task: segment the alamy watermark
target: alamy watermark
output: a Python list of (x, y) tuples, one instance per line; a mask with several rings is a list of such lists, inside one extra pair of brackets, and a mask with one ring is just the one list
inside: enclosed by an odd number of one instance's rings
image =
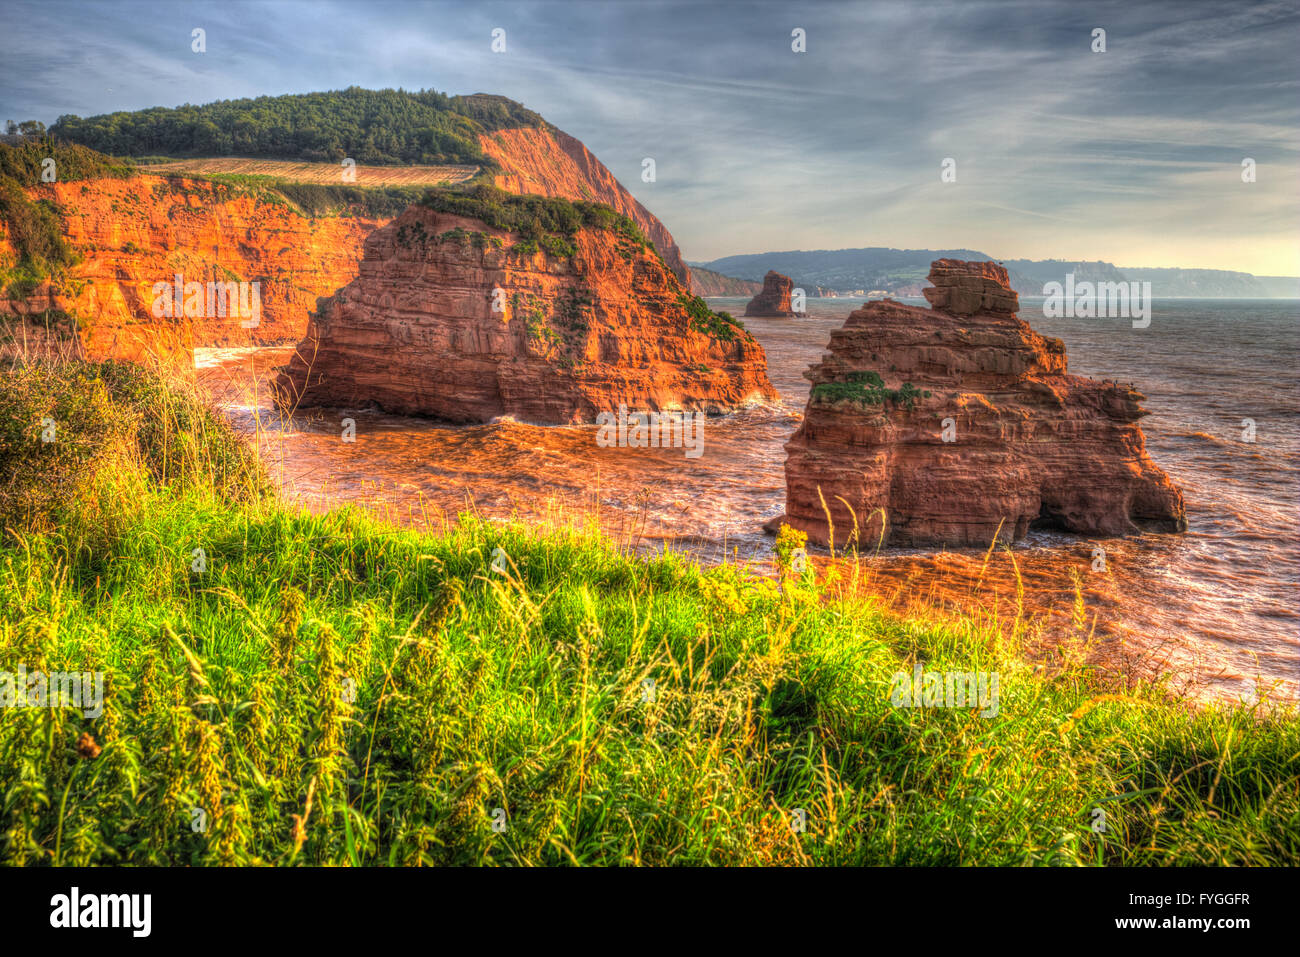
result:
[(135, 938), (149, 937), (151, 930), (151, 894), (145, 893), (102, 894), (81, 893), (79, 887), (73, 885), (68, 894), (56, 894), (50, 898), (51, 913), (49, 920), (50, 926), (57, 929), (96, 928), (117, 928), (130, 929)]
[(705, 414), (701, 412), (634, 412), (629, 414), (625, 405), (620, 405), (617, 413), (609, 412), (598, 413), (596, 421), (598, 426), (596, 442), (599, 447), (642, 448), (684, 448), (686, 458), (699, 458), (703, 452), (703, 434)]
[(1133, 328), (1146, 328), (1150, 325), (1152, 294), (1150, 281), (1095, 282), (1085, 281), (1075, 282), (1074, 273), (1068, 273), (1064, 285), (1053, 280), (1043, 286), (1043, 314), (1045, 318), (1131, 318)]
[(980, 708), (980, 717), (996, 717), (999, 709), (999, 672), (962, 672), (924, 671), (921, 663), (916, 663), (912, 674), (899, 671), (892, 676), (890, 684), (890, 702), (895, 707), (913, 707)]
[(96, 719), (103, 713), (103, 699), (104, 673), (100, 671), (92, 672), (28, 671), (25, 665), (19, 663), (17, 672), (0, 671), (0, 707), (38, 707), (82, 709), (83, 718)]
[(152, 315), (156, 318), (199, 318), (234, 317), (241, 318), (240, 327), (253, 328), (260, 324), (261, 308), (260, 282), (229, 281), (200, 283), (196, 281), (184, 282), (183, 275), (177, 273), (173, 282), (161, 281), (154, 283), (152, 289)]

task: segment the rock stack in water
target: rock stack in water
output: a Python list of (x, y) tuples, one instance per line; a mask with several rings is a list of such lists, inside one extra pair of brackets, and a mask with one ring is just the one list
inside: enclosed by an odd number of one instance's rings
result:
[(802, 314), (792, 311), (791, 302), (793, 283), (790, 278), (769, 269), (764, 278), (763, 288), (747, 305), (744, 313), (746, 317), (792, 318)]
[(1017, 540), (1032, 527), (1051, 527), (1086, 535), (1114, 536), (1144, 528), (1182, 532), (1186, 527), (1182, 494), (1148, 456), (1138, 420), (1145, 414), (1138, 391), (1067, 373), (1063, 342), (1040, 335), (1017, 317), (1018, 300), (1004, 268), (993, 263), (934, 261), (925, 293), (931, 310), (887, 300), (868, 302), (832, 333), (828, 354), (805, 374), (813, 384), (803, 423), (786, 446), (787, 514), (768, 524), (774, 530), (782, 521), (806, 532), (813, 541), (827, 545), (833, 523), (835, 545), (845, 545), (857, 524), (860, 546), (869, 547), (880, 539), (883, 518), (886, 543), (902, 545), (988, 546), (994, 539)]
[(279, 406), (374, 407), (397, 413), (425, 415), (455, 422), (485, 422), (502, 415), (537, 424), (585, 423), (624, 404), (631, 411), (727, 412), (755, 399), (776, 399), (761, 346), (731, 317), (714, 313), (682, 287), (674, 273), (627, 221), (611, 226), (584, 225), (571, 235), (528, 239), (465, 216), (436, 211), (418, 204), (367, 238), (358, 278), (331, 297), (320, 299), (302, 343), (275, 383)]

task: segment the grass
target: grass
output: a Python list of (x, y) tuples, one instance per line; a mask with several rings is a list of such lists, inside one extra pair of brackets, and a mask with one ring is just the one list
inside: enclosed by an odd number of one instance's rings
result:
[(633, 221), (603, 204), (527, 194), (514, 194), (485, 182), (459, 188), (430, 189), (419, 202), (431, 210), (476, 219), (493, 228), (517, 233), (522, 239), (544, 244), (554, 254), (573, 254), (568, 240), (584, 227), (613, 231), (630, 244), (658, 254)]
[(425, 194), (425, 189), (411, 186), (365, 186), (300, 182), (263, 176), (226, 173), (166, 173), (167, 180), (175, 188), (181, 188), (183, 179), (190, 178), (214, 184), (218, 200), (222, 201), (229, 196), (246, 196), (280, 207), (307, 218), (360, 216), (374, 218), (394, 218)]
[[(1292, 710), (1185, 706), (1147, 685), (1121, 692), (1079, 663), (1046, 673), (1023, 660), (1015, 635), (972, 619), (900, 618), (858, 595), (859, 561), (800, 573), (788, 533), (773, 568), (702, 567), (676, 555), (638, 559), (590, 529), (493, 524), (469, 515), (442, 533), (396, 528), (352, 507), (317, 516), (287, 508), (261, 485), (254, 462), (229, 459), (229, 435), (192, 416), (187, 396), (141, 373), (133, 388), (96, 385), (98, 368), (71, 362), (3, 372), (0, 393), (20, 396), (5, 407), (8, 461), (47, 454), (30, 422), (50, 413), (32, 380), (98, 397), (61, 431), (71, 443), (115, 415), (126, 423), (100, 451), (93, 486), (71, 482), (57, 516), (30, 525), (11, 517), (0, 552), (0, 668), (104, 670), (105, 712), (94, 722), (69, 709), (0, 708), (0, 859), (9, 864), (1066, 864), (1290, 864), (1300, 861), (1300, 727)], [(928, 670), (997, 671), (1002, 683), (996, 718), (968, 709), (891, 707), (890, 678), (921, 661)], [(190, 452), (161, 470), (149, 465), (186, 433)], [(1106, 832), (1093, 832), (1094, 808), (1105, 810)], [(804, 811), (806, 831), (790, 828), (795, 810)]]

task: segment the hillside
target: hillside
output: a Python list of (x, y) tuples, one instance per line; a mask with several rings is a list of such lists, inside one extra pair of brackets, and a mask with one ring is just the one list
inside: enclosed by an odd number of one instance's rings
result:
[[(90, 117), (62, 116), (50, 129), (51, 136), (107, 153), (193, 173), (212, 174), (268, 175), (297, 183), (341, 182), (321, 174), (348, 157), (358, 163), (356, 185), (424, 185), (434, 178), (451, 183), (488, 181), (511, 192), (602, 203), (633, 220), (685, 285), (690, 274), (668, 229), (628, 191), (583, 144), (515, 101), (496, 95), (451, 96), (435, 91), (367, 90), (353, 86), (347, 90), (223, 101), (200, 106), (162, 107)], [(415, 177), (365, 170), (369, 167), (454, 167), (444, 171), (423, 171)], [(275, 166), (268, 172), (242, 167), (239, 158)], [(303, 164), (328, 164), (318, 170)]]
[(1176, 289), (1180, 291), (1169, 295), (1188, 296), (1202, 296), (1212, 298), (1250, 298), (1259, 297), (1282, 298), (1300, 298), (1300, 278), (1255, 276), (1244, 272), (1204, 269), (1119, 267), (1128, 280), (1153, 282), (1153, 289)]
[(281, 407), (322, 406), (353, 408), (363, 405), (457, 422), (489, 422), (503, 416), (535, 424), (594, 423), (601, 412), (621, 406), (656, 411), (729, 412), (754, 399), (775, 400), (762, 349), (740, 323), (690, 295), (633, 222), (601, 204), (514, 194), (483, 184), (468, 192), (434, 192), (367, 238), (357, 280), (316, 305), (305, 338), (275, 384)]
[[(61, 135), (75, 134), (133, 156), (146, 150), (148, 163), (134, 165), (52, 137), (0, 148), (0, 321), (0, 339), (39, 333), (62, 340), (73, 333), (89, 355), (131, 358), (159, 351), (184, 357), (192, 347), (298, 341), (317, 298), (331, 294), (354, 279), (365, 238), (433, 189), (464, 191), (494, 183), (508, 191), (604, 205), (631, 219), (685, 286), (690, 276), (669, 230), (634, 198), (580, 141), (545, 124), (534, 114), (501, 96), (450, 97), (443, 118), (470, 139), (446, 155), (419, 154), (432, 165), (364, 165), (365, 150), (348, 147), (358, 160), (356, 183), (342, 183), (334, 163), (303, 158), (159, 156), (161, 145), (184, 151), (200, 141), (207, 108), (186, 107), (173, 111), (150, 110), (85, 121), (65, 117), (55, 126)], [(187, 317), (165, 328), (151, 312), (152, 288), (179, 273), (188, 281), (260, 284), (262, 314), (255, 324), (225, 314)], [(237, 124), (243, 121), (231, 104), (267, 104), (263, 125), (269, 137), (254, 147), (272, 149), (277, 137), (308, 134), (296, 126), (306, 107), (332, 95), (354, 104), (399, 103), (434, 95), (353, 90), (341, 93), (224, 102), (213, 115)], [(57, 160), (58, 181), (43, 183), (40, 170), (46, 157)]]
[(983, 253), (969, 250), (948, 250), (940, 252), (875, 247), (854, 249), (776, 252), (725, 257), (701, 264), (706, 268), (722, 275), (760, 283), (769, 269), (788, 276), (810, 296), (832, 291), (844, 292), (881, 290), (892, 292), (900, 287), (924, 282), (932, 260), (943, 258), (966, 260), (981, 260), (991, 258)]
[(983, 252), (968, 250), (938, 250), (871, 247), (854, 249), (774, 252), (724, 257), (700, 265), (729, 277), (759, 282), (769, 269), (787, 275), (810, 294), (865, 294), (875, 291), (898, 295), (917, 295), (933, 260), (947, 258), (971, 261), (994, 260), (1007, 268), (1013, 289), (1022, 296), (1041, 296), (1046, 282), (1063, 282), (1066, 273), (1074, 273), (1076, 281), (1100, 282), (1151, 281), (1153, 295), (1159, 298), (1300, 298), (1300, 278), (1259, 277), (1243, 272), (1207, 269), (1120, 267), (1106, 261), (1084, 262), (1061, 260), (997, 259)]
[(544, 128), (522, 127), (485, 133), (480, 137), (480, 146), (496, 168), (493, 174), (493, 184), (515, 194), (535, 194), (550, 198), (602, 203), (632, 220), (651, 242), (681, 283), (689, 288), (690, 273), (673, 238), (665, 226), (623, 187), (608, 169), (575, 137), (549, 126)]
[[(150, 175), (88, 162), (78, 179), (72, 146), (53, 150), (64, 179), (24, 191), (18, 184), (28, 180), (16, 150), (0, 146), (0, 320), (21, 318), (38, 329), (53, 325), (60, 337), (73, 332), (87, 354), (132, 359), (177, 355), (186, 361), (193, 346), (265, 344), (296, 341), (305, 327), (309, 308), (354, 278), (361, 245), (370, 233), (424, 193), (416, 189), (234, 184), (215, 179)], [(256, 322), (231, 310), (169, 319), (153, 314), (156, 285), (169, 284), (178, 273), (187, 282), (257, 282), (260, 306)]]

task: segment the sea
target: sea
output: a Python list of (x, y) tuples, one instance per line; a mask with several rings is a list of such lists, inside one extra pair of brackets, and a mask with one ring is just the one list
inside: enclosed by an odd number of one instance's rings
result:
[[(1189, 529), (1185, 534), (1146, 533), (1117, 539), (1088, 539), (1056, 531), (1035, 531), (1009, 549), (884, 549), (856, 557), (861, 587), (899, 612), (918, 607), (956, 613), (977, 611), (992, 621), (1032, 625), (1034, 652), (1046, 667), (1077, 652), (1120, 675), (1159, 678), (1174, 695), (1207, 701), (1291, 703), (1300, 695), (1300, 300), (1154, 300), (1149, 326), (1135, 329), (1129, 319), (1047, 318), (1039, 300), (1022, 299), (1020, 316), (1041, 333), (1065, 340), (1070, 372), (1131, 383), (1147, 397), (1142, 425), (1150, 456), (1184, 492)], [(803, 373), (823, 355), (833, 331), (863, 299), (808, 299), (806, 319), (744, 319), (768, 356), (769, 375), (781, 399), (706, 420), (698, 458), (677, 449), (602, 447), (595, 427), (536, 426), (508, 420), (461, 427), (363, 409), (309, 410), (286, 417), (271, 409), (269, 382), (293, 350), (288, 346), (198, 351), (198, 378), (239, 429), (254, 437), (286, 496), (316, 511), (355, 502), (401, 523), (441, 527), (463, 513), (534, 522), (594, 522), (622, 544), (647, 554), (671, 549), (707, 562), (734, 561), (770, 574), (772, 541), (761, 525), (784, 510), (784, 445), (801, 421), (810, 386)], [(714, 298), (711, 307), (742, 315), (745, 298)], [(851, 559), (814, 554), (818, 568)], [(1098, 570), (1097, 547), (1104, 549), (1105, 570)]]

